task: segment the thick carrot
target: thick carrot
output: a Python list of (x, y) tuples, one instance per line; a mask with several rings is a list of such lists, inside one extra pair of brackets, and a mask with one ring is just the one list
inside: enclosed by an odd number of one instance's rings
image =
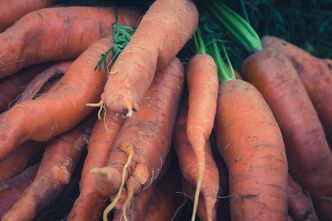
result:
[(302, 81), (308, 94), (316, 109), (323, 126), (330, 141), (332, 141), (332, 107), (331, 103), (332, 99), (332, 66), (329, 60), (320, 59), (313, 56), (301, 49), (281, 39), (275, 37), (269, 36), (265, 36), (262, 40), (264, 47), (270, 48), (271, 47), (276, 49), (281, 52), (288, 57), (294, 66)]
[(20, 174), (4, 182), (0, 182), (0, 219), (2, 218), (4, 214), (10, 210), (10, 209), (14, 204), (21, 196), (26, 188), (30, 185), (35, 176), (38, 169), (38, 165), (35, 165), (30, 167), (26, 169)]
[(288, 207), (289, 213), (293, 220), (296, 221), (317, 221), (320, 219), (318, 219), (312, 204), (310, 197), (304, 191), (300, 185), (300, 184), (295, 181), (291, 174), (289, 174), (288, 177), (288, 188), (287, 192), (288, 198)]
[[(191, 186), (196, 186), (199, 176), (197, 165), (196, 156), (194, 149), (187, 139), (188, 129), (189, 113), (188, 111), (187, 100), (185, 100), (182, 105), (177, 121), (176, 126), (174, 145), (179, 161), (181, 171), (184, 178), (189, 184)], [(216, 207), (217, 197), (219, 189), (219, 178), (218, 169), (214, 161), (211, 153), (209, 141), (203, 136), (204, 141), (203, 154), (205, 163), (206, 170), (203, 181), (202, 186), (201, 192), (203, 199), (196, 202), (198, 204), (198, 208), (204, 207), (204, 209), (199, 209), (198, 214), (201, 220), (216, 220)], [(194, 196), (193, 199), (195, 199), (197, 193), (194, 192)], [(210, 96), (214, 98), (214, 94)], [(210, 89), (204, 88), (208, 91)], [(213, 110), (210, 112), (215, 113)], [(187, 189), (192, 189), (188, 187)], [(198, 110), (200, 109), (198, 106)], [(218, 87), (218, 81), (217, 84)]]
[(46, 206), (50, 204), (50, 203), (69, 182), (71, 178), (72, 172), (82, 154), (83, 148), (86, 144), (87, 139), (89, 135), (89, 121), (84, 123), (67, 133), (62, 135), (53, 141), (47, 146), (41, 162), (36, 176), (30, 186), (25, 191), (22, 197), (18, 200), (10, 211), (6, 213), (2, 219), (2, 221), (13, 221), (18, 220), (20, 221), (31, 220)]
[(105, 86), (103, 100), (110, 109), (119, 112), (123, 112), (130, 116), (133, 110), (137, 110), (141, 99), (151, 83), (157, 70), (163, 69), (175, 56), (189, 39), (197, 27), (198, 19), (198, 14), (195, 5), (189, 0), (157, 0), (151, 6), (143, 17), (137, 29), (129, 43), (117, 59), (110, 72), (109, 78)]
[(9, 27), (26, 14), (32, 11), (47, 7), (53, 4), (55, 0), (1, 0), (0, 3), (0, 33), (7, 29)]
[[(0, 161), (19, 145), (27, 140), (45, 141), (72, 128), (88, 115), (94, 109), (86, 107), (86, 103), (97, 102), (102, 92), (102, 90), (107, 78), (106, 72), (95, 71), (95, 67), (100, 57), (100, 54), (107, 50), (112, 45), (111, 38), (105, 38), (95, 43), (77, 59), (73, 63), (65, 75), (59, 82), (46, 93), (36, 99), (23, 102), (11, 108), (11, 110), (0, 115)], [(34, 121), (33, 125), (30, 121)]]
[(41, 93), (46, 92), (53, 79), (55, 79), (65, 74), (69, 68), (72, 63), (72, 61), (66, 61), (64, 62), (60, 62), (51, 66), (33, 78), (26, 87), (24, 91), (16, 103), (19, 103), (23, 102), (27, 100), (31, 100), (35, 98), (41, 94)]
[[(190, 169), (190, 172), (197, 171), (197, 186), (194, 201), (192, 221), (194, 221), (199, 197), (202, 186), (206, 165), (207, 164), (205, 155), (209, 152), (206, 148), (206, 146), (212, 131), (216, 111), (218, 92), (218, 76), (216, 64), (211, 56), (207, 54), (198, 54), (189, 60), (188, 69), (186, 75), (189, 94), (188, 105), (188, 115), (186, 131), (187, 138), (193, 150), (196, 160), (197, 170)], [(218, 181), (219, 177), (210, 182), (216, 185), (211, 185), (211, 192), (203, 195), (210, 195), (211, 197), (206, 200), (207, 213), (208, 220), (212, 220), (213, 215), (213, 211), (215, 208), (216, 196), (218, 192), (218, 188), (215, 188), (219, 185)], [(214, 175), (218, 174), (217, 168), (213, 162), (210, 169), (214, 168)], [(211, 152), (208, 157), (211, 163), (213, 160)], [(208, 186), (211, 183), (208, 181), (207, 182)], [(185, 167), (189, 165), (181, 165)], [(208, 189), (205, 190), (209, 192)]]
[(95, 169), (96, 177), (96, 184), (99, 190), (106, 195), (110, 196), (118, 193), (112, 203), (104, 213), (104, 220), (107, 220), (107, 213), (117, 202), (118, 198), (122, 192), (124, 183), (128, 192), (126, 201), (124, 205), (124, 215), (126, 216), (126, 208), (130, 202), (132, 197), (137, 195), (155, 181), (164, 163), (170, 148), (171, 138), (184, 81), (183, 67), (180, 61), (175, 58), (165, 69), (157, 74), (151, 86), (144, 96), (140, 104), (140, 110), (131, 118), (127, 119), (124, 125), (120, 131), (109, 159), (108, 166), (100, 169)]
[(44, 144), (30, 141), (29, 141), (19, 146), (20, 147), (13, 152), (6, 158), (2, 161), (0, 163), (0, 182), (7, 180), (7, 179), (20, 173), (27, 165), (27, 164), (35, 159), (37, 159), (41, 156), (44, 149)]
[(0, 113), (8, 109), (11, 105), (12, 104), (14, 104), (15, 99), (24, 89), (24, 88), (33, 77), (42, 71), (47, 68), (48, 64), (42, 64), (40, 65), (36, 65), (22, 70), (14, 75), (0, 81)]
[(261, 95), (255, 87), (241, 80), (229, 80), (224, 82), (220, 86), (220, 93), (218, 98), (218, 102), (215, 126), (218, 146), (219, 151), (226, 163), (229, 173), (231, 219), (235, 221), (239, 220), (243, 221), (248, 220), (285, 220), (287, 217), (287, 163), (284, 144), (280, 130), (276, 121), (271, 111)]
[(313, 199), (317, 214), (322, 220), (332, 220), (332, 155), (327, 142), (323, 129), (313, 105), (310, 100), (300, 79), (290, 61), (275, 48), (266, 49), (247, 58), (243, 66), (243, 70), (242, 74), (244, 78), (256, 86), (263, 95), (273, 112), (281, 129), (286, 146), (287, 156), (290, 169), (295, 178), (298, 179), (305, 189), (308, 190)]
[[(0, 79), (12, 74), (27, 66), (47, 61), (51, 61), (72, 59), (77, 57), (89, 47), (92, 42), (107, 36), (111, 35), (111, 26), (115, 19), (113, 8), (83, 7), (60, 7), (56, 8), (48, 8), (35, 11), (28, 14), (21, 19), (14, 25), (4, 32), (0, 34)], [(135, 25), (139, 13), (132, 9), (118, 9), (119, 17), (119, 23), (126, 25)]]
[(74, 220), (81, 221), (95, 221), (99, 220), (103, 210), (106, 206), (107, 201), (107, 197), (100, 194), (95, 187), (94, 182), (94, 177), (90, 170), (95, 167), (102, 167), (106, 165), (116, 137), (124, 121), (121, 116), (117, 116), (117, 115), (110, 112), (107, 112), (105, 121), (101, 120), (96, 123), (92, 132), (92, 134), (89, 140), (88, 150), (88, 154), (85, 161), (81, 177), (80, 186), (80, 194), (73, 207), (69, 215), (67, 220), (74, 221)]

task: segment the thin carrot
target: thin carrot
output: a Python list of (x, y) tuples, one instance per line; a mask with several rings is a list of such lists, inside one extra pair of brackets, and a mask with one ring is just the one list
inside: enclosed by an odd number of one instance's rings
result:
[(312, 202), (310, 198), (307, 194), (302, 188), (299, 183), (295, 181), (291, 174), (289, 174), (288, 177), (288, 188), (287, 192), (288, 198), (288, 207), (289, 213), (293, 220), (296, 221), (317, 221), (319, 220), (314, 210)]
[(0, 81), (0, 113), (9, 109), (11, 105), (15, 104), (15, 98), (23, 91), (25, 87), (32, 78), (39, 73), (46, 69), (49, 64), (39, 64), (41, 65), (36, 65), (22, 70), (14, 75)]
[(24, 221), (33, 220), (34, 217), (57, 196), (64, 186), (68, 184), (71, 178), (72, 172), (76, 165), (82, 153), (83, 148), (86, 144), (89, 133), (91, 121), (85, 121), (85, 123), (80, 125), (68, 133), (62, 135), (53, 141), (47, 146), (41, 162), (36, 176), (30, 186), (25, 191), (22, 196), (15, 204), (10, 211), (6, 213), (2, 219), (2, 221)]
[(108, 166), (103, 168), (97, 168), (93, 171), (96, 175), (96, 184), (99, 190), (106, 195), (113, 196), (115, 195), (114, 200), (110, 206), (104, 212), (104, 220), (107, 220), (107, 213), (116, 205), (125, 184), (127, 191), (127, 196), (122, 209), (125, 221), (127, 217), (127, 209), (133, 197), (137, 195), (155, 181), (164, 163), (170, 148), (171, 138), (184, 81), (184, 76), (182, 64), (176, 57), (165, 69), (157, 74), (151, 86), (144, 96), (140, 104), (140, 110), (134, 114), (132, 118), (127, 119), (123, 127), (120, 131), (109, 159)]
[(10, 210), (10, 209), (14, 204), (22, 195), (24, 191), (31, 183), (35, 176), (38, 169), (38, 165), (34, 165), (26, 169), (20, 174), (7, 180), (4, 182), (0, 182), (0, 219), (2, 218), (4, 214)]
[(332, 66), (328, 59), (320, 59), (311, 55), (303, 50), (281, 39), (275, 37), (269, 36), (265, 36), (262, 40), (264, 47), (269, 48), (274, 48), (282, 53), (290, 59), (302, 81), (307, 92), (317, 111), (318, 115), (329, 139), (332, 143), (332, 105), (330, 105), (332, 98)]
[[(11, 108), (11, 110), (0, 115), (0, 161), (19, 145), (29, 139), (37, 141), (45, 141), (72, 128), (88, 115), (93, 109), (86, 107), (86, 103), (96, 102), (100, 96), (107, 77), (106, 72), (99, 72), (94, 70), (99, 58), (100, 54), (108, 49), (111, 45), (111, 38), (106, 38), (98, 41), (94, 44), (78, 58), (74, 61), (65, 75), (59, 82), (46, 93), (36, 99), (23, 102)], [(34, 121), (33, 125), (30, 121)]]
[(280, 53), (277, 49), (271, 48), (267, 48), (247, 58), (243, 65), (243, 70), (242, 74), (246, 80), (252, 83), (262, 94), (269, 105), (280, 126), (286, 146), (287, 156), (290, 169), (295, 178), (298, 179), (303, 186), (311, 194), (319, 218), (323, 220), (332, 220), (332, 187), (332, 155), (321, 124), (317, 114), (303, 85), (292, 64), (287, 57)]
[(13, 152), (6, 158), (2, 161), (0, 163), (0, 182), (4, 181), (13, 176), (15, 176), (21, 172), (27, 165), (30, 162), (41, 157), (45, 144), (29, 141), (19, 146), (20, 147)]
[[(197, 167), (197, 161), (192, 159), (197, 159), (197, 155), (194, 149), (187, 139), (189, 114), (188, 109), (187, 100), (185, 100), (182, 105), (177, 121), (176, 126), (174, 145), (179, 161), (181, 171), (184, 178), (190, 186), (196, 186), (199, 179), (199, 170)], [(216, 207), (217, 197), (219, 189), (219, 176), (217, 167), (214, 161), (211, 153), (209, 141), (203, 136), (204, 142), (203, 150), (204, 162), (204, 167), (206, 167), (206, 171), (202, 183), (202, 189), (197, 193), (203, 195), (203, 200), (195, 199), (197, 192), (193, 194), (194, 203), (196, 203), (196, 209), (198, 206), (198, 214), (201, 220), (216, 220)], [(193, 213), (193, 218), (195, 218), (196, 213)], [(215, 95), (211, 95), (212, 99)], [(187, 187), (188, 190), (192, 188)], [(214, 113), (213, 109), (211, 112)], [(209, 91), (206, 87), (205, 89)], [(200, 109), (198, 106), (198, 110)]]
[(119, 56), (110, 71), (109, 78), (105, 86), (103, 100), (108, 107), (114, 111), (124, 113), (131, 117), (133, 111), (138, 109), (139, 103), (145, 92), (149, 87), (157, 70), (162, 70), (175, 56), (189, 39), (197, 27), (198, 19), (198, 14), (195, 6), (191, 0), (156, 0), (150, 7), (142, 19), (136, 31), (127, 46)]
[(107, 110), (106, 119), (98, 121), (95, 125), (89, 140), (88, 150), (88, 154), (85, 160), (80, 183), (80, 195), (76, 200), (67, 220), (74, 221), (74, 220), (81, 221), (95, 221), (99, 220), (103, 210), (106, 206), (107, 198), (99, 193), (95, 187), (94, 182), (94, 175), (89, 171), (95, 167), (101, 167), (106, 166), (109, 156), (114, 144), (115, 139), (124, 121), (122, 117), (108, 111)]
[[(75, 58), (87, 49), (92, 42), (107, 36), (111, 35), (111, 26), (115, 19), (113, 8), (81, 7), (62, 7), (42, 9), (29, 13), (4, 32), (0, 34), (0, 79), (8, 76), (18, 71), (24, 67), (48, 61), (66, 60)], [(118, 9), (119, 19), (119, 23), (127, 25), (135, 25), (138, 16), (138, 12), (132, 9)]]
[(55, 0), (14, 0), (16, 1), (8, 0), (3, 0), (1, 1), (0, 2), (0, 33), (4, 31), (9, 27), (26, 14), (32, 11), (33, 11), (50, 6), (50, 5), (54, 4)]

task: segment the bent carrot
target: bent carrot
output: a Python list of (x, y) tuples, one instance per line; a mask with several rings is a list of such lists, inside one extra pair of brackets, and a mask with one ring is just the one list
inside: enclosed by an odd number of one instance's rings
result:
[(47, 7), (53, 4), (55, 0), (14, 0), (16, 1), (8, 0), (3, 0), (1, 1), (0, 2), (0, 33), (4, 31), (5, 30), (13, 24), (19, 19), (26, 14), (32, 11)]
[(62, 135), (53, 141), (47, 146), (41, 162), (36, 176), (30, 186), (25, 191), (22, 196), (15, 204), (10, 211), (6, 213), (2, 219), (2, 221), (24, 221), (33, 220), (34, 217), (57, 196), (64, 186), (68, 184), (71, 178), (72, 172), (82, 153), (83, 147), (85, 146), (89, 133), (89, 127), (91, 123), (90, 121), (85, 121), (85, 123), (80, 125), (68, 133)]
[(319, 220), (316, 214), (314, 209), (310, 198), (304, 191), (300, 185), (300, 184), (295, 181), (291, 174), (289, 174), (288, 177), (288, 183), (287, 187), (288, 187), (287, 193), (288, 197), (288, 207), (289, 213), (292, 218), (292, 220), (297, 221), (317, 221)]
[(22, 70), (14, 75), (0, 81), (0, 113), (7, 110), (15, 101), (15, 99), (24, 89), (24, 88), (33, 77), (42, 71), (46, 69), (49, 64), (39, 64), (41, 65), (36, 65)]
[[(198, 54), (189, 60), (187, 73), (186, 73), (189, 96), (188, 101), (188, 115), (186, 131), (187, 137), (196, 157), (197, 173), (197, 184), (193, 209), (192, 221), (194, 221), (199, 197), (203, 182), (206, 165), (206, 153), (208, 153), (206, 146), (212, 131), (216, 111), (218, 92), (218, 76), (216, 64), (211, 56), (207, 54)], [(213, 212), (216, 200), (212, 197), (217, 195), (218, 188), (211, 193), (207, 193), (212, 196), (205, 200), (207, 204), (207, 213), (208, 220), (212, 220)], [(217, 175), (215, 180), (211, 181), (215, 185), (211, 185), (211, 189), (215, 188), (219, 178)], [(216, 175), (217, 171), (216, 165), (212, 163), (211, 168), (214, 166), (214, 175)], [(210, 152), (209, 157), (210, 163), (213, 162), (212, 156)], [(212, 170), (209, 172), (213, 173)], [(205, 192), (205, 197), (207, 196)]]
[[(90, 113), (92, 109), (86, 106), (87, 103), (96, 102), (100, 96), (107, 77), (105, 72), (100, 72), (93, 70), (99, 59), (100, 54), (108, 49), (111, 45), (111, 38), (106, 38), (98, 41), (94, 44), (78, 58), (74, 61), (65, 75), (59, 82), (46, 93), (36, 99), (23, 102), (13, 107), (8, 111), (0, 115), (0, 161), (11, 152), (19, 145), (29, 139), (37, 141), (45, 141), (62, 133), (71, 129), (76, 125)], [(39, 119), (32, 124), (31, 121), (35, 119)]]
[(286, 193), (287, 183), (287, 163), (284, 144), (280, 130), (276, 121), (270, 109), (257, 89), (248, 83), (241, 80), (229, 80), (222, 83), (220, 87), (215, 125), (218, 147), (219, 152), (224, 159), (229, 172), (231, 219), (235, 221), (239, 220), (243, 221), (248, 220), (285, 220), (287, 217), (287, 197)]
[(246, 59), (243, 65), (243, 70), (242, 74), (244, 78), (256, 86), (263, 95), (269, 105), (275, 116), (281, 129), (286, 146), (287, 156), (291, 172), (309, 192), (312, 197), (318, 216), (323, 220), (332, 220), (332, 201), (330, 200), (332, 196), (332, 155), (327, 142), (323, 129), (313, 105), (310, 100), (300, 79), (290, 61), (276, 49), (272, 48), (266, 48), (258, 53), (254, 54)]
[(107, 220), (107, 214), (117, 202), (124, 186), (126, 184), (127, 194), (126, 201), (123, 207), (123, 212), (125, 220), (127, 215), (127, 207), (131, 202), (132, 197), (138, 195), (152, 183), (155, 181), (164, 163), (170, 148), (171, 138), (184, 81), (183, 65), (176, 57), (164, 70), (158, 73), (149, 89), (145, 94), (143, 99), (140, 104), (140, 110), (131, 118), (127, 119), (124, 125), (120, 131), (111, 153), (107, 167), (95, 169), (96, 177), (96, 184), (98, 188), (104, 195), (113, 196), (116, 194), (115, 198), (111, 205), (104, 211), (104, 220)]
[(92, 132), (91, 136), (89, 140), (88, 150), (88, 154), (85, 161), (81, 177), (80, 186), (80, 195), (76, 200), (74, 205), (69, 215), (67, 220), (74, 221), (74, 220), (81, 221), (96, 221), (100, 218), (102, 211), (106, 206), (107, 198), (99, 193), (95, 187), (94, 182), (94, 175), (89, 171), (95, 167), (102, 167), (106, 165), (116, 137), (124, 121), (122, 117), (110, 112), (107, 112), (105, 121), (101, 120), (96, 123)]
[(274, 48), (282, 53), (289, 58), (301, 79), (307, 92), (317, 111), (319, 117), (324, 128), (326, 132), (326, 136), (332, 141), (332, 105), (330, 105), (332, 98), (332, 67), (331, 63), (327, 58), (326, 60), (317, 58), (313, 56), (301, 49), (281, 39), (275, 37), (269, 36), (265, 36), (262, 40), (264, 47), (269, 48)]
[(4, 182), (0, 182), (0, 219), (2, 218), (4, 214), (10, 210), (10, 209), (14, 204), (22, 195), (24, 191), (31, 183), (35, 176), (38, 169), (38, 165), (35, 165), (30, 167), (26, 169), (20, 174)]
[[(27, 66), (47, 61), (51, 61), (72, 59), (77, 57), (89, 47), (92, 42), (107, 36), (111, 35), (111, 26), (115, 19), (114, 13), (114, 9), (110, 8), (86, 7), (80, 7), (62, 7), (42, 9), (29, 13), (4, 32), (0, 34), (0, 79), (12, 74)], [(135, 25), (138, 15), (137, 11), (123, 8), (118, 10), (119, 16), (119, 23), (127, 25)]]
[(124, 112), (130, 117), (134, 109), (137, 110), (141, 99), (151, 83), (157, 70), (162, 70), (172, 60), (185, 44), (196, 29), (198, 21), (198, 14), (195, 5), (189, 0), (157, 0), (151, 6), (143, 17), (136, 31), (127, 46), (119, 56), (110, 71), (109, 78), (105, 86), (103, 100), (110, 109), (117, 112)]
[(44, 144), (30, 141), (29, 141), (19, 146), (20, 147), (13, 152), (6, 158), (2, 161), (0, 163), (0, 182), (7, 180), (7, 179), (20, 173), (27, 165), (27, 164), (35, 159), (37, 159), (41, 156), (44, 149)]
[[(188, 184), (185, 189), (188, 189), (187, 193), (192, 196), (191, 191), (192, 186), (196, 186), (196, 184), (199, 178), (199, 174), (197, 166), (197, 162), (194, 160), (197, 155), (194, 149), (188, 141), (187, 136), (189, 116), (187, 101), (186, 99), (182, 105), (177, 121), (176, 126), (174, 143), (174, 147), (177, 153), (178, 159), (180, 166), (181, 171), (184, 179)], [(217, 197), (219, 189), (219, 176), (217, 167), (214, 161), (211, 153), (209, 141), (203, 136), (204, 141), (203, 153), (205, 164), (206, 170), (202, 184), (201, 195), (202, 193), (203, 199), (196, 202), (198, 207), (198, 214), (201, 220), (216, 220), (216, 207)], [(194, 195), (193, 199), (195, 199), (197, 192), (192, 194)], [(194, 217), (197, 214), (193, 214)], [(213, 98), (214, 95), (210, 96)], [(214, 113), (213, 109), (211, 112)]]

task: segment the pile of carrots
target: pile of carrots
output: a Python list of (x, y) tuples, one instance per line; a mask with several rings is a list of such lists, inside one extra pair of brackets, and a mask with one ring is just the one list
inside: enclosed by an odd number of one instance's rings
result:
[[(234, 71), (224, 46), (214, 41), (207, 44), (195, 3), (189, 0), (155, 0), (146, 11), (138, 8), (70, 6), (55, 5), (56, 1), (24, 0), (10, 1), (0, 1), (0, 217), (2, 221), (20, 221), (52, 219), (46, 212), (52, 205), (62, 204), (61, 196), (65, 191), (79, 192), (63, 218), (70, 221), (125, 220), (147, 221), (160, 220), (193, 220), (214, 221), (218, 220), (247, 221), (262, 220), (325, 221), (332, 220), (332, 156), (330, 144), (332, 137), (332, 61), (315, 57), (292, 44), (273, 36), (266, 36), (261, 39), (246, 23), (229, 8), (214, 1), (208, 1), (207, 6), (220, 21), (227, 29), (233, 21), (243, 28), (228, 30), (237, 38), (250, 39), (242, 42), (251, 54), (244, 60), (239, 74)], [(180, 51), (189, 44), (194, 45), (195, 51), (186, 63), (177, 58)], [(71, 185), (79, 178), (79, 190)]]

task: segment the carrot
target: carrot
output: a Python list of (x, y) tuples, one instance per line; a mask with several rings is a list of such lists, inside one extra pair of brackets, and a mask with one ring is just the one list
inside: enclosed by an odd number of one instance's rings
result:
[(83, 148), (89, 135), (89, 127), (90, 121), (85, 121), (85, 123), (80, 125), (68, 133), (62, 135), (53, 141), (47, 146), (41, 162), (36, 176), (30, 186), (25, 191), (23, 195), (15, 204), (10, 211), (6, 213), (2, 219), (2, 221), (29, 220), (33, 220), (37, 213), (50, 203), (69, 182), (71, 178), (72, 172), (82, 154)]
[[(36, 99), (23, 102), (11, 108), (11, 110), (0, 115), (0, 161), (11, 152), (19, 145), (29, 139), (37, 141), (45, 141), (62, 133), (71, 129), (89, 114), (93, 109), (86, 107), (86, 103), (96, 102), (99, 98), (107, 78), (105, 71), (101, 73), (94, 70), (95, 66), (99, 59), (100, 53), (106, 51), (111, 45), (111, 38), (106, 38), (99, 41), (94, 44), (78, 58), (74, 61), (65, 75), (59, 82), (46, 93)], [(34, 121), (33, 125), (30, 121)]]
[[(66, 60), (75, 58), (87, 49), (91, 43), (97, 40), (110, 35), (112, 23), (115, 19), (113, 8), (83, 7), (57, 7), (38, 10), (28, 14), (21, 19), (14, 25), (4, 32), (0, 34), (0, 78), (8, 76), (27, 66), (47, 61)], [(134, 25), (139, 14), (134, 9), (119, 9), (119, 23), (127, 25)]]
[(96, 123), (92, 132), (92, 134), (89, 140), (88, 150), (88, 154), (84, 164), (80, 184), (80, 194), (75, 203), (69, 215), (67, 220), (74, 221), (74, 220), (83, 221), (95, 221), (99, 220), (102, 211), (106, 206), (107, 198), (100, 194), (97, 190), (94, 185), (94, 177), (90, 170), (95, 167), (102, 167), (106, 165), (116, 137), (123, 123), (123, 119), (115, 114), (107, 112), (105, 122), (101, 120)]
[(289, 174), (288, 177), (288, 188), (287, 192), (288, 196), (288, 208), (290, 216), (292, 217), (294, 221), (317, 221), (320, 219), (318, 219), (314, 209), (310, 198), (304, 191), (300, 185), (300, 184), (295, 181), (291, 174)]
[[(191, 192), (191, 187), (196, 185), (199, 178), (199, 170), (197, 167), (197, 162), (194, 160), (197, 155), (194, 148), (189, 142), (187, 138), (189, 121), (189, 116), (190, 112), (186, 112), (188, 111), (187, 101), (185, 100), (182, 106), (177, 120), (176, 127), (174, 145), (179, 161), (181, 171), (184, 178), (188, 184), (186, 188), (190, 190), (185, 192)], [(201, 190), (204, 200), (195, 199), (198, 193), (194, 191), (194, 200), (200, 200), (194, 202), (198, 208), (198, 214), (201, 220), (216, 220), (216, 207), (217, 197), (219, 189), (219, 176), (217, 167), (214, 161), (211, 153), (209, 141), (207, 140), (208, 138), (203, 137), (204, 141), (203, 153), (204, 159), (204, 167), (206, 167), (206, 171), (204, 175), (204, 179), (202, 183), (202, 190)], [(216, 114), (212, 109), (211, 113)], [(207, 92), (210, 89), (205, 88)], [(201, 109), (196, 106), (197, 110)], [(202, 73), (205, 73), (207, 71), (202, 71)], [(213, 127), (213, 121), (208, 123), (212, 123)], [(193, 215), (195, 219), (195, 212)], [(211, 95), (212, 98), (215, 95)], [(199, 97), (198, 99), (195, 101), (199, 101)], [(196, 108), (193, 105), (192, 108)], [(205, 123), (210, 120), (206, 120)], [(191, 193), (188, 195), (192, 195)], [(189, 90), (190, 93), (190, 87)], [(197, 192), (197, 186), (196, 189)]]
[(195, 5), (189, 0), (157, 0), (151, 6), (143, 17), (136, 31), (127, 46), (119, 56), (110, 71), (109, 78), (105, 86), (102, 101), (112, 110), (118, 112), (123, 112), (131, 117), (133, 110), (137, 110), (141, 99), (151, 83), (157, 70), (162, 70), (175, 56), (189, 39), (197, 27), (198, 19), (198, 14)]
[(319, 117), (328, 137), (331, 142), (332, 140), (332, 105), (330, 105), (332, 98), (332, 93), (331, 89), (332, 85), (332, 66), (329, 60), (320, 59), (313, 56), (301, 49), (281, 39), (275, 37), (269, 36), (265, 36), (262, 40), (264, 47), (269, 48), (274, 48), (284, 54), (291, 61), (302, 81), (307, 92), (317, 111)]
[(175, 58), (164, 70), (158, 73), (149, 89), (145, 94), (140, 104), (140, 110), (131, 118), (127, 119), (117, 138), (109, 159), (108, 166), (103, 168), (97, 168), (92, 171), (96, 174), (96, 185), (100, 191), (105, 195), (112, 196), (116, 195), (112, 203), (104, 212), (104, 220), (107, 220), (107, 214), (117, 203), (125, 184), (127, 191), (127, 196), (123, 206), (124, 219), (127, 220), (127, 215), (126, 211), (131, 201), (132, 197), (137, 195), (155, 181), (164, 163), (170, 148), (171, 138), (183, 85), (184, 79), (183, 68), (181, 62)]
[(34, 99), (49, 88), (49, 85), (53, 79), (55, 79), (65, 74), (69, 68), (72, 63), (72, 61), (66, 61), (64, 62), (60, 62), (53, 65), (48, 68), (33, 78), (26, 87), (24, 91), (16, 103), (20, 103), (25, 101)]
[(11, 178), (4, 182), (0, 182), (0, 219), (2, 218), (4, 214), (8, 211), (21, 196), (26, 188), (30, 185), (37, 171), (39, 165), (35, 165), (30, 167), (26, 169), (20, 174), (16, 176)]
[(33, 77), (42, 71), (47, 68), (48, 64), (42, 64), (40, 65), (36, 65), (22, 70), (14, 75), (0, 81), (0, 113), (7, 110), (14, 102), (16, 97), (24, 90), (24, 88)]
[(55, 0), (17, 0), (13, 1), (9, 0), (3, 0), (1, 1), (0, 2), (0, 33), (4, 31), (22, 17), (26, 14), (32, 11), (47, 7), (53, 4)]
[(285, 220), (287, 217), (287, 198), (286, 194), (287, 176), (287, 163), (284, 145), (279, 127), (271, 111), (261, 95), (255, 87), (241, 80), (226, 80), (220, 86), (220, 93), (218, 98), (218, 102), (215, 126), (218, 146), (219, 151), (226, 163), (229, 173), (231, 219), (235, 221), (239, 220), (243, 221), (248, 220)]
[(243, 65), (243, 73), (244, 78), (256, 86), (263, 95), (265, 99), (271, 108), (278, 122), (282, 132), (286, 146), (287, 156), (290, 169), (295, 178), (299, 180), (303, 187), (308, 190), (313, 199), (317, 214), (322, 220), (332, 220), (332, 201), (330, 200), (332, 196), (332, 156), (321, 124), (314, 108), (296, 71), (289, 60), (275, 49), (270, 49), (266, 49), (249, 57)]
[(0, 182), (7, 180), (7, 179), (20, 173), (27, 165), (27, 164), (35, 159), (37, 159), (41, 156), (44, 149), (44, 144), (35, 142), (29, 141), (20, 146), (20, 147), (13, 152), (6, 158), (2, 161), (0, 163)]

